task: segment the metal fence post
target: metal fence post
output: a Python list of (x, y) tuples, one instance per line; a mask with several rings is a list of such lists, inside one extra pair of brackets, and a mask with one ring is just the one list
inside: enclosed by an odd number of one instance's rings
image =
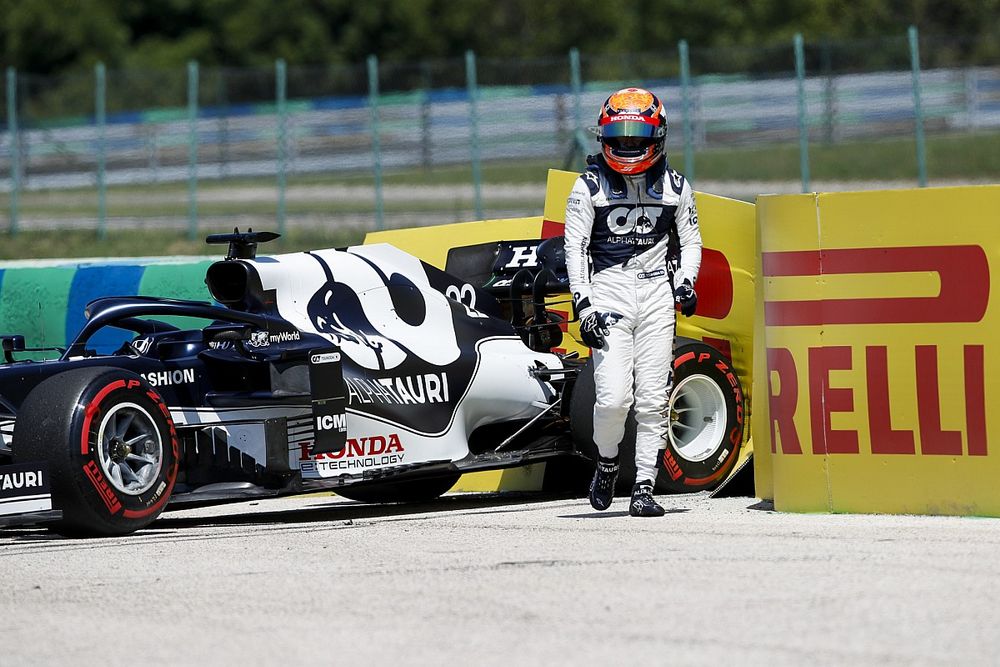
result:
[(97, 156), (97, 172), (96, 176), (98, 192), (98, 212), (97, 231), (98, 237), (102, 239), (106, 237), (106, 179), (105, 168), (106, 156), (105, 135), (106, 113), (106, 72), (104, 62), (98, 62), (95, 66), (95, 121), (97, 128), (98, 139)]
[(470, 144), (474, 193), (475, 220), (483, 220), (483, 212), (481, 196), (481, 181), (482, 181), (478, 124), (478, 91), (475, 53), (471, 50), (467, 50), (465, 56), (467, 87), (470, 111), (470, 126), (471, 140)]
[(285, 198), (286, 194), (287, 126), (286, 108), (287, 76), (285, 60), (278, 58), (275, 64), (276, 83), (277, 129), (277, 145), (278, 153), (277, 176), (278, 199), (277, 204), (277, 219), (278, 233), (285, 235), (286, 211)]
[(429, 170), (432, 165), (432, 107), (431, 103), (432, 77), (428, 61), (421, 61), (420, 106), (421, 148), (421, 162), (424, 170)]
[(978, 130), (979, 120), (979, 87), (978, 83), (979, 77), (979, 71), (974, 68), (967, 68), (964, 75), (964, 86), (966, 109), (966, 122), (969, 133)]
[(795, 66), (797, 79), (799, 140), (800, 154), (800, 173), (803, 193), (810, 192), (810, 171), (808, 149), (808, 128), (807, 109), (805, 93), (805, 68), (803, 39), (801, 33), (795, 33), (794, 38)]
[(573, 148), (570, 154), (571, 156), (578, 151), (581, 156), (581, 162), (585, 159), (588, 151), (588, 141), (584, 130), (582, 116), (582, 72), (579, 50), (574, 47), (569, 52), (571, 75), (571, 86), (574, 99), (574, 121), (575, 127), (574, 131)]
[(228, 98), (225, 81), (225, 68), (216, 67), (216, 104), (221, 108), (226, 109), (226, 112), (218, 114), (218, 120), (217, 125), (220, 138), (218, 146), (219, 178), (226, 179), (229, 175), (229, 125), (230, 117), (228, 109)]
[(920, 187), (927, 187), (926, 158), (923, 115), (921, 101), (920, 68), (918, 33), (916, 26), (911, 25), (908, 30), (908, 37), (912, 72), (915, 126), (916, 154), (918, 166), (918, 182)]
[(378, 60), (376, 55), (369, 55), (367, 61), (367, 68), (369, 87), (369, 103), (371, 115), (371, 124), (374, 178), (376, 211), (376, 225), (379, 230), (384, 229), (384, 206), (382, 188), (382, 170), (380, 150), (379, 110), (378, 112), (379, 99)]
[(833, 74), (831, 45), (828, 38), (824, 38), (821, 47), (821, 69), (825, 80), (824, 93), (824, 143), (828, 145), (833, 144), (835, 129), (834, 129), (836, 106), (836, 79)]
[(20, 160), (20, 150), (17, 117), (17, 80), (16, 69), (12, 66), (8, 66), (6, 70), (6, 83), (8, 134), (10, 149), (10, 208), (8, 233), (13, 236), (17, 234), (18, 228), (19, 205), (18, 200), (21, 185)]
[(687, 178), (693, 182), (695, 177), (695, 166), (690, 103), (690, 68), (688, 44), (686, 40), (679, 40), (678, 49), (680, 63), (681, 91), (682, 100), (681, 105), (684, 146), (685, 173)]
[(188, 84), (187, 88), (188, 118), (188, 236), (191, 241), (195, 240), (197, 236), (198, 215), (197, 204), (197, 155), (198, 143), (197, 128), (198, 106), (199, 69), (197, 61), (189, 61), (187, 65)]
[(575, 47), (570, 49), (569, 54), (571, 77), (571, 88), (573, 96), (574, 112), (574, 130), (575, 134), (579, 134), (582, 130), (582, 115), (581, 106), (582, 86), (580, 56), (578, 49)]

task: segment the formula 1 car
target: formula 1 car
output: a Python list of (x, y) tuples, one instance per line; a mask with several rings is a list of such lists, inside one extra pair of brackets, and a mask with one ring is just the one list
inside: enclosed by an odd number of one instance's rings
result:
[[(509, 253), (523, 252), (523, 241), (460, 249), (444, 272), (387, 244), (256, 257), (257, 245), (278, 235), (237, 231), (207, 239), (230, 245), (226, 258), (209, 266), (205, 282), (216, 303), (144, 297), (106, 297), (88, 304), (86, 324), (55, 360), (18, 360), (30, 351), (21, 335), (0, 336), (6, 361), (0, 368), (0, 465), (0, 514), (32, 514), (55, 519), (50, 527), (66, 535), (120, 535), (148, 526), (165, 508), (332, 489), (348, 498), (376, 503), (428, 500), (446, 492), (463, 473), (543, 461), (580, 460), (595, 454), (589, 437), (593, 390), (592, 369), (574, 354), (557, 353), (564, 323), (545, 307), (546, 298), (567, 291), (559, 238), (535, 243), (538, 266), (509, 271)], [(718, 352), (702, 343), (681, 340), (677, 352), (677, 388), (671, 399), (672, 428), (657, 484), (662, 491), (706, 488), (721, 481), (734, 465), (742, 436), (742, 398), (738, 382)], [(87, 344), (108, 327), (129, 332), (115, 353), (99, 355)], [(634, 426), (623, 445), (626, 460)], [(181, 328), (197, 317), (199, 328)]]

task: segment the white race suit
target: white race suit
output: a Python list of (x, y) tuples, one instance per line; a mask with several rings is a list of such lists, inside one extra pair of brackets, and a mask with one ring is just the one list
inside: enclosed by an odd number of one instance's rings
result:
[(700, 268), (702, 244), (693, 192), (687, 180), (661, 160), (645, 173), (629, 176), (612, 171), (600, 157), (591, 159), (589, 168), (577, 179), (568, 199), (565, 218), (565, 255), (570, 285), (581, 320), (592, 310), (615, 313), (621, 316), (610, 328), (603, 349), (594, 349), (596, 396), (593, 419), (594, 441), (602, 457), (615, 457), (624, 434), (625, 421), (634, 399), (637, 428), (635, 451), (636, 481), (655, 481), (657, 452), (664, 446), (668, 424), (667, 405), (672, 383), (672, 354), (675, 319), (674, 286), (687, 279), (693, 286)]

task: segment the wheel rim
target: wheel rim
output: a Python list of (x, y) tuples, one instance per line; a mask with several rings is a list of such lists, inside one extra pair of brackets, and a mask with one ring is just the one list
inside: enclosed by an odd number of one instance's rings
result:
[(103, 418), (98, 433), (98, 447), (101, 466), (109, 481), (116, 490), (129, 495), (139, 495), (149, 490), (157, 480), (162, 465), (163, 445), (159, 432), (150, 414), (142, 407), (133, 403), (120, 403), (110, 408)]
[(668, 431), (671, 444), (678, 455), (689, 461), (698, 462), (706, 460), (716, 452), (724, 437), (728, 417), (724, 394), (719, 386), (708, 376), (696, 374), (684, 378), (677, 386), (671, 396), (669, 404), (670, 426)]

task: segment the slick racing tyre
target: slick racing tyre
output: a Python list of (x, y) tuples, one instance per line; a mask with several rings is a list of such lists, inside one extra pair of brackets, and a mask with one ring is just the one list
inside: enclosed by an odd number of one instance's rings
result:
[(344, 487), (336, 490), (336, 494), (352, 500), (368, 503), (412, 503), (429, 501), (437, 498), (445, 493), (458, 481), (460, 474), (451, 474), (422, 479)]
[(713, 489), (725, 480), (738, 460), (744, 432), (744, 411), (742, 387), (729, 359), (712, 346), (688, 339), (678, 339), (674, 357), (674, 385), (668, 405), (670, 415), (667, 445), (660, 455), (656, 485), (657, 489), (681, 492)]
[[(740, 382), (728, 359), (711, 346), (690, 339), (678, 338), (675, 346), (674, 369), (674, 387), (668, 402), (670, 418), (665, 447), (659, 452), (655, 493), (688, 492), (712, 489), (721, 484), (736, 464), (743, 435), (743, 397)], [(598, 451), (593, 441), (593, 407), (596, 396), (592, 361), (588, 361), (575, 383), (570, 404), (570, 420), (573, 439), (580, 451), (596, 460)], [(615, 495), (629, 495), (635, 476), (634, 460), (636, 429), (635, 415), (631, 410), (626, 421), (624, 437), (619, 447), (620, 470)]]
[(13, 437), (14, 461), (23, 462), (44, 460), (48, 462), (54, 508), (64, 512), (61, 521), (49, 525), (58, 533), (73, 536), (107, 536), (128, 534), (148, 525), (161, 513), (171, 494), (177, 474), (179, 445), (174, 425), (164, 402), (145, 380), (130, 371), (106, 367), (90, 367), (64, 372), (43, 381), (28, 395), (17, 415)]

